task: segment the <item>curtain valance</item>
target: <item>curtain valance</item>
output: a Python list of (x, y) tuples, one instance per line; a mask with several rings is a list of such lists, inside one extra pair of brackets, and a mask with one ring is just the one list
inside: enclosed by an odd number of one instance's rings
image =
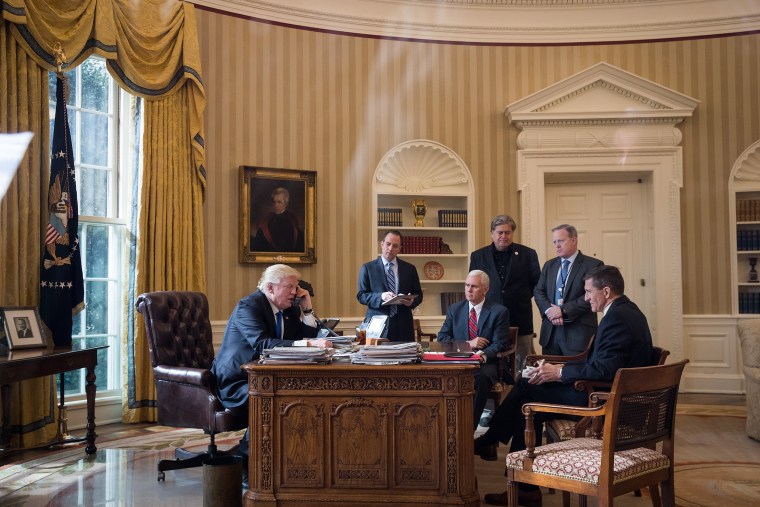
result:
[(11, 32), (16, 40), (39, 65), (48, 70), (55, 70), (54, 46), (59, 42), (68, 60), (62, 70), (75, 67), (92, 54), (98, 54), (106, 59), (109, 71), (121, 86), (130, 92), (149, 100), (166, 97), (188, 83), (187, 113), (195, 167), (203, 185), (205, 185), (203, 123), (205, 105), (194, 5), (174, 0), (88, 0), (84, 1), (60, 0), (2, 0), (2, 17), (13, 25)]

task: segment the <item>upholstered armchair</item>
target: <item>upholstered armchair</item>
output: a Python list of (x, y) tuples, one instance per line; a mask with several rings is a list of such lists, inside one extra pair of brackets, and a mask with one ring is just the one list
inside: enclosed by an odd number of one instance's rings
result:
[(746, 429), (748, 436), (756, 440), (760, 440), (760, 319), (744, 319), (739, 322), (738, 327), (742, 353), (746, 393), (747, 418)]
[(210, 371), (214, 356), (208, 301), (204, 293), (181, 291), (142, 293), (136, 303), (137, 310), (143, 315), (156, 388), (158, 415), (158, 424), (169, 426), (201, 429), (211, 437), (206, 452), (196, 453), (179, 448), (175, 450), (176, 460), (161, 460), (158, 464), (158, 481), (165, 480), (164, 471), (201, 466), (206, 459), (224, 453), (217, 450), (214, 439), (216, 433), (237, 430), (247, 427), (247, 414), (232, 413), (224, 408), (217, 396), (214, 378)]

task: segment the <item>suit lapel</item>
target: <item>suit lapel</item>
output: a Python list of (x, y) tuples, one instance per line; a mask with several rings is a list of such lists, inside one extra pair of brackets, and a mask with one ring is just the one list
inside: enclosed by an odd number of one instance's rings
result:
[(490, 310), (484, 302), (481, 312), (478, 319), (477, 326), (478, 336), (483, 336), (483, 328), (486, 321), (490, 314)]
[(573, 280), (576, 278), (576, 274), (581, 271), (581, 266), (583, 262), (583, 254), (579, 252), (575, 260), (571, 266), (571, 269), (565, 285), (568, 289), (572, 284)]

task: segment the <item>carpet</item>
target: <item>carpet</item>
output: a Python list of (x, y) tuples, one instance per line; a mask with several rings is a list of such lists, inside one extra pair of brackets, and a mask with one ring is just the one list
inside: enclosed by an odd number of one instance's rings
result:
[[(179, 446), (196, 450), (203, 450), (208, 442), (207, 436), (197, 430), (151, 426), (134, 429), (128, 428), (97, 441), (98, 453), (93, 457), (85, 457), (82, 445), (48, 453), (31, 460), (0, 467), (0, 504), (14, 507), (84, 505), (157, 505), (187, 507), (202, 503), (202, 472), (199, 468), (166, 473), (166, 482), (156, 482), (156, 464), (159, 459), (171, 459), (174, 449)], [(718, 505), (745, 506), (760, 505), (760, 461), (753, 463), (728, 463), (710, 462), (677, 464), (675, 473), (676, 499), (678, 507), (697, 507)], [(496, 462), (484, 462), (476, 458), (475, 467), (481, 495), (504, 489), (503, 458)], [(615, 504), (624, 507), (644, 507), (652, 504), (645, 491), (644, 498), (635, 498), (630, 493), (616, 498)], [(220, 448), (227, 449), (238, 443), (243, 431), (218, 434), (216, 441)], [(544, 507), (561, 506), (561, 494), (544, 494)], [(108, 484), (117, 484), (123, 498), (114, 504), (107, 501), (114, 487)], [(91, 500), (82, 502), (82, 487), (90, 494)]]

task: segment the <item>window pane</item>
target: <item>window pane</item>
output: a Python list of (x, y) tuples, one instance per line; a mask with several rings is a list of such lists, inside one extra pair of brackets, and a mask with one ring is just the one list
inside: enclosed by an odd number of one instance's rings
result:
[(85, 286), (86, 290), (85, 294), (86, 304), (86, 334), (106, 334), (108, 331), (108, 282), (102, 281), (86, 281)]
[(108, 277), (108, 228), (99, 226), (84, 226), (85, 230), (86, 239), (84, 247), (86, 262), (84, 267), (85, 273), (85, 277), (92, 278), (104, 278)]
[(109, 134), (108, 127), (109, 121), (107, 116), (90, 113), (82, 111), (81, 113), (81, 124), (82, 128), (80, 160), (75, 161), (79, 163), (106, 166), (108, 165), (108, 160)]
[(104, 112), (108, 112), (109, 76), (106, 69), (106, 64), (104, 60), (96, 59), (86, 59), (81, 66), (82, 86), (81, 107)]
[(107, 216), (109, 195), (108, 188), (108, 173), (103, 170), (88, 168), (80, 168), (77, 180), (78, 198), (80, 206), (80, 214), (91, 216)]
[[(101, 390), (107, 389), (108, 371), (108, 349), (102, 349), (97, 352), (98, 363), (95, 369), (95, 374), (96, 378), (95, 380), (97, 388)], [(91, 337), (86, 340), (87, 347), (91, 347), (109, 345), (107, 337)]]
[[(64, 74), (69, 83), (69, 95), (67, 103), (69, 105), (76, 105), (76, 85), (77, 81), (76, 74), (76, 70), (72, 70)], [(48, 72), (49, 92), (49, 101), (54, 105), (56, 101), (57, 83), (57, 74), (53, 72)]]
[(82, 334), (82, 320), (84, 317), (84, 313), (83, 311), (73, 316), (73, 320), (72, 335), (75, 336)]
[[(69, 124), (69, 131), (70, 131), (72, 147), (77, 147), (78, 132), (78, 128), (77, 119), (79, 115), (78, 111), (74, 110), (73, 111), (71, 107), (67, 107), (67, 116)], [(53, 132), (53, 128), (51, 126), (51, 137)], [(54, 121), (55, 114), (53, 111), (53, 123)], [(75, 164), (79, 162), (75, 157)]]

